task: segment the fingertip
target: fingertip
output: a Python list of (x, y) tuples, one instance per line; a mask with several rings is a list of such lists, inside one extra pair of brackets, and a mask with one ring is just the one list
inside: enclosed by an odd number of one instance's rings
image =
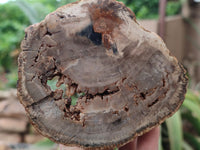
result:
[(59, 146), (59, 150), (84, 150), (84, 149), (77, 147), (73, 147), (65, 146), (60, 144)]
[(137, 139), (139, 138), (135, 138), (132, 142), (130, 142), (127, 144), (119, 148), (119, 150), (138, 150), (136, 149), (137, 147)]
[(160, 127), (157, 127), (153, 129), (152, 130), (145, 134), (140, 137), (138, 137), (138, 142), (137, 146), (138, 144), (137, 150), (158, 150), (159, 141), (160, 133)]

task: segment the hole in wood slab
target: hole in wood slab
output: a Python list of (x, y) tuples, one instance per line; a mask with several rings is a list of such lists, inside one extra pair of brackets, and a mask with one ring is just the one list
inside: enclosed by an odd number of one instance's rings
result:
[(80, 110), (79, 110), (74, 107), (68, 107), (64, 110), (65, 114), (65, 117), (68, 118), (69, 118), (74, 121), (80, 121)]
[(35, 62), (39, 62), (38, 61), (39, 56), (37, 55), (34, 60)]
[(63, 95), (63, 90), (59, 89), (56, 89), (54, 93), (53, 92), (53, 96), (55, 100), (59, 100), (62, 99)]
[(52, 34), (47, 27), (47, 31), (45, 35), (53, 36), (52, 35)]
[(120, 111), (114, 111), (113, 114), (117, 114), (118, 116), (119, 112)]
[[(71, 98), (67, 98), (65, 99), (66, 103), (66, 108), (69, 109), (71, 105)], [(66, 112), (66, 109), (64, 109), (64, 112)]]
[(158, 99), (154, 100), (150, 105), (149, 103), (148, 107), (151, 107), (156, 104), (159, 100), (160, 99)]
[(57, 14), (60, 19), (64, 19), (66, 17), (64, 15), (58, 14)]
[[(48, 59), (48, 64), (46, 63), (40, 65), (46, 66), (49, 65), (50, 67), (46, 69), (45, 76), (41, 75), (43, 84), (45, 86), (47, 86), (48, 90), (51, 90), (52, 95), (55, 101), (55, 102), (59, 108), (66, 115), (64, 115), (66, 119), (70, 119), (74, 121), (80, 121), (80, 117), (81, 109), (80, 107), (82, 98), (86, 99), (86, 103), (90, 104), (97, 97), (101, 97), (103, 101), (104, 97), (106, 97), (116, 93), (120, 91), (119, 87), (117, 85), (113, 85), (110, 87), (105, 87), (100, 93), (98, 90), (92, 93), (90, 91), (87, 87), (80, 88), (79, 85), (72, 80), (67, 76), (61, 73), (60, 71), (55, 64), (56, 61), (55, 58), (51, 58), (53, 59)], [(38, 54), (36, 58), (35, 56), (35, 61), (39, 61), (39, 58)], [(50, 34), (52, 34), (50, 32), (46, 32)], [(80, 106), (79, 103), (79, 99), (80, 101)]]
[[(111, 90), (111, 89), (108, 88), (106, 89), (101, 93), (92, 94), (87, 91), (85, 93), (81, 91), (78, 91), (78, 84), (74, 83), (73, 82), (72, 80), (63, 75), (59, 73), (57, 73), (53, 75), (46, 81), (46, 83), (50, 88), (53, 93), (54, 100), (57, 102), (61, 100), (62, 102), (63, 100), (63, 107), (60, 106), (59, 108), (64, 112), (64, 115), (66, 119), (71, 119), (72, 121), (76, 121), (80, 122), (80, 114), (81, 112), (77, 106), (78, 99), (83, 98), (81, 97), (86, 97), (87, 100), (91, 100), (91, 101), (96, 97), (98, 96), (102, 98), (103, 100), (104, 96), (106, 96), (117, 93), (120, 90), (117, 86), (116, 88)], [(128, 110), (128, 107), (124, 109), (127, 113)], [(120, 122), (120, 120), (119, 120), (115, 123)], [(118, 114), (118, 112), (115, 113)]]
[(165, 87), (166, 82), (164, 78), (162, 81), (163, 81), (163, 87)]
[(114, 54), (116, 54), (114, 55), (118, 54), (118, 51), (116, 43), (112, 44), (111, 46), (113, 53)]
[(53, 34), (48, 31), (46, 33), (46, 35), (52, 36), (51, 35)]
[(79, 33), (78, 34), (78, 35), (87, 37), (88, 39), (92, 41), (95, 45), (101, 45), (102, 43), (102, 34), (95, 32), (93, 28), (93, 25), (90, 25), (88, 26)]
[(86, 94), (84, 93), (76, 93), (72, 96), (71, 97), (71, 101), (72, 99), (71, 105), (74, 106), (77, 104), (78, 99), (84, 96)]
[(61, 99), (65, 97), (65, 95), (64, 91), (66, 90), (66, 86), (63, 84), (58, 84), (59, 82), (59, 77), (57, 76), (56, 75), (53, 79), (49, 80), (47, 80), (47, 84), (50, 88), (52, 92), (53, 90), (54, 95), (54, 99), (57, 100)]
[(140, 96), (143, 98), (141, 99), (146, 99), (146, 94), (142, 92), (141, 91)]
[(28, 37), (27, 31), (26, 33), (25, 31), (25, 35), (24, 39), (26, 40)]
[(115, 126), (120, 124), (122, 120), (121, 119), (120, 117), (119, 119), (118, 119), (111, 123), (114, 125), (115, 125)]
[(87, 99), (92, 99), (97, 96), (101, 97), (102, 100), (104, 96), (106, 96), (117, 93), (118, 91), (119, 93), (119, 89), (117, 86), (117, 89), (113, 91), (112, 91), (108, 89), (107, 89), (102, 93), (97, 93), (93, 95), (88, 93), (84, 94), (85, 95)]
[(129, 110), (128, 106), (125, 106), (124, 109), (124, 111), (128, 112)]
[(66, 103), (65, 107), (66, 106), (64, 110), (63, 110), (65, 114), (65, 117), (70, 119), (74, 121), (80, 121), (80, 110), (79, 110), (75, 107), (77, 103), (78, 98), (84, 96), (84, 94), (82, 93), (78, 94), (80, 93), (75, 93), (74, 95), (69, 98), (65, 98)]
[(59, 81), (59, 77), (57, 76), (56, 75), (53, 79), (49, 80), (47, 80), (47, 84), (51, 89), (53, 91), (60, 90), (58, 89), (65, 91), (66, 89), (66, 88), (65, 84), (62, 84), (58, 85)]
[[(70, 98), (70, 105), (75, 106), (77, 102), (78, 98), (79, 98), (85, 95), (84, 93), (78, 93), (76, 90), (78, 85), (74, 83), (69, 86), (69, 85), (64, 84), (61, 78), (57, 76), (50, 80), (47, 80), (47, 85), (52, 89), (50, 90), (54, 91), (54, 96), (55, 100), (58, 100), (60, 98), (68, 99), (69, 100)], [(59, 95), (63, 94), (62, 95), (62, 96)]]
[(54, 79), (47, 80), (47, 84), (53, 92), (53, 96), (55, 101), (63, 100), (64, 102), (62, 111), (64, 112), (66, 118), (68, 118), (74, 121), (80, 121), (80, 110), (79, 110), (75, 107), (77, 103), (77, 101), (80, 97), (84, 96), (84, 93), (78, 93), (77, 90), (78, 85), (74, 83), (66, 82), (65, 84), (66, 77), (65, 77), (61, 75), (58, 75), (53, 78)]
[(123, 84), (126, 79), (127, 81), (127, 77), (123, 77), (125, 78), (122, 78), (122, 82)]

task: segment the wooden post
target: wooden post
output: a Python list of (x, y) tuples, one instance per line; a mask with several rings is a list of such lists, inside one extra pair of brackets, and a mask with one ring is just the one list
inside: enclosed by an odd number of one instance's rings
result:
[(166, 10), (166, 6), (167, 0), (160, 0), (159, 3), (159, 32), (158, 32), (160, 36), (164, 41), (165, 38), (165, 20)]
[(184, 56), (185, 61), (185, 65), (188, 69), (188, 71), (192, 80), (191, 81), (191, 88), (196, 89), (200, 89), (199, 85), (200, 85), (200, 44), (200, 3), (198, 3), (192, 0), (190, 0), (189, 3), (189, 7), (190, 13), (188, 17), (189, 18), (185, 18), (186, 28), (185, 26), (186, 31), (186, 35), (185, 52), (185, 58)]

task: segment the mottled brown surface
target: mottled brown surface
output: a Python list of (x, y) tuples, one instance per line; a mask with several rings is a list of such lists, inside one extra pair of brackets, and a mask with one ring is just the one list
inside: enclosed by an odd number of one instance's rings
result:
[[(40, 133), (56, 142), (66, 145), (77, 146), (94, 149), (109, 148), (125, 144), (133, 138), (146, 132), (163, 122), (166, 118), (170, 116), (179, 108), (183, 101), (186, 90), (187, 79), (185, 76), (185, 70), (169, 52), (162, 40), (155, 34), (143, 29), (136, 21), (133, 13), (122, 4), (113, 0), (83, 0), (78, 3), (67, 5), (62, 7), (50, 14), (40, 23), (31, 26), (26, 29), (26, 35), (21, 46), (23, 50), (19, 57), (19, 71), (18, 94), (21, 102), (24, 106), (34, 126)], [(65, 85), (66, 90), (58, 89), (54, 91), (48, 86), (47, 82), (55, 77), (59, 78), (56, 86)], [(84, 95), (80, 96), (75, 106), (71, 104), (71, 96), (80, 93), (84, 93)]]

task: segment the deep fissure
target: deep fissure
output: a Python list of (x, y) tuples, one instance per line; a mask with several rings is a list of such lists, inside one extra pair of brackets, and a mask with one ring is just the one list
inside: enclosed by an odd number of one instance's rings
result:
[[(49, 76), (46, 82), (46, 83), (50, 88), (53, 94), (54, 100), (56, 101), (63, 100), (65, 105), (63, 110), (62, 110), (64, 113), (66, 118), (69, 118), (74, 121), (80, 121), (80, 110), (76, 108), (79, 99), (86, 97), (86, 101), (90, 100), (90, 101), (96, 97), (97, 96), (101, 97), (102, 100), (104, 96), (106, 96), (111, 95), (116, 93), (120, 91), (120, 90), (118, 87), (114, 90), (113, 91), (108, 88), (103, 91), (105, 92), (93, 94), (89, 93), (89, 91), (85, 92), (85, 93), (81, 91), (77, 91), (78, 87), (78, 84), (75, 83), (70, 79), (60, 73), (55, 74), (53, 76)], [(69, 83), (64, 82), (65, 78), (67, 78), (68, 82)], [(126, 112), (129, 110), (125, 109)], [(56, 72), (56, 69), (53, 71)]]

